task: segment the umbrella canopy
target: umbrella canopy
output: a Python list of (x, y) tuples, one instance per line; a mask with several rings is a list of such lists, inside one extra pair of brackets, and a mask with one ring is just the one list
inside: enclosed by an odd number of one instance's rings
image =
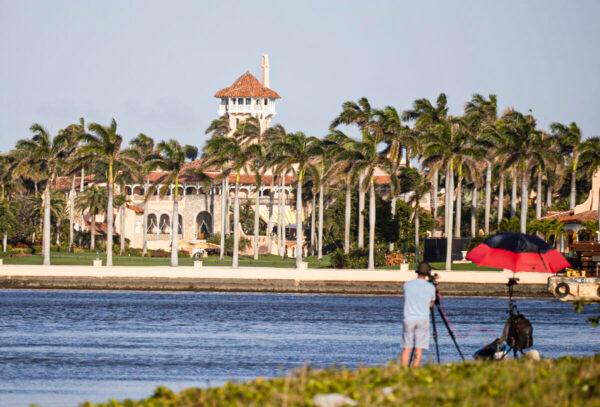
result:
[(474, 248), (467, 254), (466, 259), (470, 260), (478, 265), (482, 266), (506, 269), (516, 272), (545, 272), (554, 273), (570, 266), (569, 262), (557, 251), (553, 249), (547, 242), (535, 236), (511, 232), (503, 232), (489, 238)]

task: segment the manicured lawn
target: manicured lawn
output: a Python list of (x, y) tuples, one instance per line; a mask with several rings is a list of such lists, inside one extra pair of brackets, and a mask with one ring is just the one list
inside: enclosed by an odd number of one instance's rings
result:
[[(160, 386), (151, 397), (138, 401), (128, 400), (121, 402), (113, 400), (106, 404), (94, 405), (100, 407), (268, 406), (314, 406), (314, 396), (335, 393), (345, 396), (357, 402), (358, 406), (594, 406), (600, 405), (600, 354), (591, 357), (581, 358), (566, 357), (554, 360), (533, 361), (524, 359), (495, 362), (470, 362), (442, 365), (433, 365), (412, 369), (406, 369), (393, 362), (381, 367), (362, 367), (356, 370), (341, 368), (332, 368), (324, 370), (300, 369), (289, 376), (270, 379), (257, 378), (253, 381), (242, 383), (227, 382), (224, 386), (205, 389), (191, 388), (177, 393)], [(92, 403), (86, 403), (82, 406), (93, 407)]]
[[(290, 268), (295, 267), (295, 259), (291, 258), (282, 259), (275, 255), (261, 255), (257, 261), (250, 256), (240, 256), (239, 262), (241, 267), (267, 267)], [(65, 252), (52, 252), (51, 257), (52, 265), (91, 265), (96, 256), (96, 252), (88, 252), (72, 254)], [(170, 258), (158, 258), (131, 256), (118, 256), (114, 255), (113, 260), (114, 266), (170, 266)], [(42, 258), (39, 254), (30, 256), (8, 257), (4, 259), (4, 264), (11, 265), (42, 265)], [(305, 259), (309, 264), (309, 268), (330, 268), (330, 258), (326, 254), (321, 262), (314, 256), (310, 256)], [(203, 260), (205, 266), (231, 266), (231, 257), (227, 256), (221, 262), (218, 256), (209, 256)], [(464, 264), (453, 264), (453, 270), (462, 271), (495, 271), (496, 269), (477, 266), (471, 263)], [(179, 257), (180, 266), (193, 266), (193, 260), (188, 257)], [(445, 263), (431, 263), (432, 267), (436, 270), (444, 270)], [(398, 269), (398, 266), (386, 266), (381, 269)], [(105, 262), (106, 255), (101, 254), (100, 258)], [(414, 269), (416, 265), (411, 263), (410, 268)]]

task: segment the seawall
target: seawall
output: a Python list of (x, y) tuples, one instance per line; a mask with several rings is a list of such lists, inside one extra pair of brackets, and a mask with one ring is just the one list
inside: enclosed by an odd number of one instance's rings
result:
[[(393, 295), (402, 294), (402, 282), (415, 278), (413, 271), (385, 270), (311, 269), (300, 270), (292, 269), (242, 267), (237, 269), (222, 267), (209, 267), (197, 269), (190, 267), (113, 267), (69, 266), (31, 266), (5, 265), (0, 267), (0, 289), (65, 289), (187, 291), (314, 293)], [(506, 283), (513, 272), (465, 271), (441, 272), (439, 274), (440, 291), (447, 296), (507, 296)], [(521, 280), (515, 291), (516, 296), (539, 297), (549, 297), (546, 287), (548, 273), (517, 273), (513, 275)]]

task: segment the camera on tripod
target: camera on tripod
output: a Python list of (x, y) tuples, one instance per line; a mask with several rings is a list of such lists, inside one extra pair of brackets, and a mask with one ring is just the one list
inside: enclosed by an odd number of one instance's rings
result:
[(439, 275), (437, 273), (433, 273), (429, 272), (426, 276), (428, 281), (434, 285), (435, 286), (439, 285), (438, 284)]

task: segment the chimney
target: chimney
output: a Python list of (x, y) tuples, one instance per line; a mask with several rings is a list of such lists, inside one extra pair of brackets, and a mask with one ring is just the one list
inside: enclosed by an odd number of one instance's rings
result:
[(261, 63), (262, 81), (262, 85), (265, 87), (269, 88), (269, 61), (267, 53), (262, 55)]

